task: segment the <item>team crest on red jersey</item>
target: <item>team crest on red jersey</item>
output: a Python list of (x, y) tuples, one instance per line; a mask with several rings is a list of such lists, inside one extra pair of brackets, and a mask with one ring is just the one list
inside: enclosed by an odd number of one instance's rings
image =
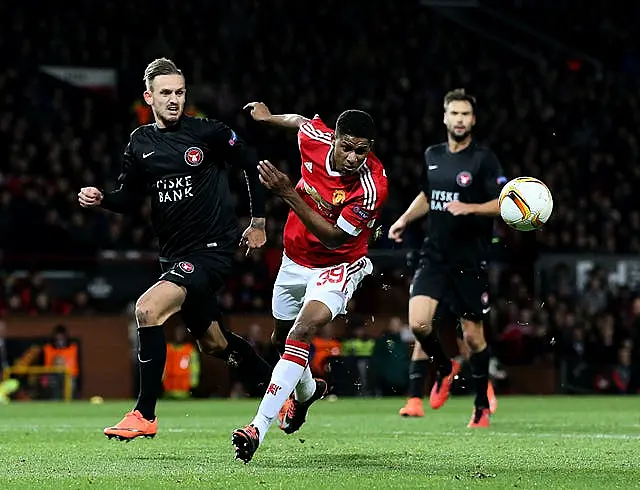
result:
[(472, 182), (472, 176), (469, 172), (465, 171), (461, 171), (463, 172), (458, 173), (456, 177), (456, 180), (459, 186), (464, 187), (465, 187), (469, 186)]
[(337, 205), (342, 203), (346, 200), (346, 195), (345, 191), (340, 189), (341, 190), (334, 190), (332, 198), (333, 205)]
[(200, 148), (196, 147), (190, 147), (185, 151), (184, 158), (186, 163), (191, 166), (197, 166), (201, 164), (203, 160), (204, 156), (203, 152)]
[(178, 266), (183, 272), (187, 273), (191, 273), (193, 272), (195, 268), (193, 264), (189, 262), (183, 261), (179, 262)]

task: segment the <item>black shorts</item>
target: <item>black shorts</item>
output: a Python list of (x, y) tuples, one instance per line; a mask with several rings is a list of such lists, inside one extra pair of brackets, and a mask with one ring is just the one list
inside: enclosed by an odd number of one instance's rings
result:
[(419, 266), (414, 275), (410, 290), (410, 296), (427, 296), (442, 302), (446, 301), (454, 314), (459, 317), (479, 322), (490, 311), (488, 289), (488, 276), (485, 262), (470, 263), (463, 265), (455, 264), (432, 258), (427, 255), (420, 260)]
[(185, 325), (190, 334), (197, 339), (202, 337), (212, 322), (220, 320), (221, 314), (218, 304), (217, 293), (225, 283), (231, 272), (233, 265), (233, 253), (218, 251), (201, 251), (190, 254), (179, 260), (173, 261), (160, 261), (162, 272), (160, 279), (174, 283), (185, 287), (187, 292), (186, 298), (180, 312)]

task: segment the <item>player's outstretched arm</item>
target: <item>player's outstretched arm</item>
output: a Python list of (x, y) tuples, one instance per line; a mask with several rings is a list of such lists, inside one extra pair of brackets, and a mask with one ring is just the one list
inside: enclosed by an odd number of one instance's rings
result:
[(261, 102), (250, 102), (243, 107), (244, 110), (249, 110), (254, 120), (280, 127), (298, 130), (301, 125), (309, 121), (310, 120), (303, 116), (295, 114), (284, 114), (276, 115), (272, 114), (267, 106)]
[(262, 184), (284, 200), (300, 219), (307, 229), (317, 237), (323, 245), (329, 249), (336, 249), (343, 245), (351, 236), (346, 232), (337, 226), (330, 223), (312, 209), (307, 204), (296, 191), (288, 177), (273, 166), (270, 162), (265, 160), (260, 162), (258, 169)]
[(402, 242), (402, 236), (408, 224), (426, 215), (429, 209), (429, 202), (424, 192), (420, 192), (407, 209), (390, 228), (388, 234), (388, 238), (397, 242)]
[(118, 188), (111, 192), (106, 192), (94, 187), (83, 187), (78, 195), (79, 204), (83, 207), (90, 208), (99, 206), (110, 211), (117, 213), (124, 213), (135, 208), (146, 194), (146, 188), (144, 182), (138, 173), (134, 158), (131, 152), (129, 144), (125, 150), (121, 173), (118, 179)]
[(496, 217), (500, 215), (500, 210), (498, 200), (495, 199), (484, 203), (465, 203), (458, 201), (453, 201), (447, 204), (446, 207), (447, 211), (455, 216), (466, 215), (475, 215), (492, 217)]
[(495, 217), (500, 216), (500, 210), (498, 198), (490, 201), (480, 204), (476, 204), (474, 210), (474, 214), (484, 216)]

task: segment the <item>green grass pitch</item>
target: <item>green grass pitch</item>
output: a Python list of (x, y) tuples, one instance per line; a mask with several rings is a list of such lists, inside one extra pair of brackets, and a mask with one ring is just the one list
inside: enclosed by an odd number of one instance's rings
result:
[(490, 430), (467, 430), (472, 398), (454, 398), (438, 411), (429, 410), (423, 419), (402, 419), (397, 413), (403, 399), (345, 399), (320, 401), (311, 409), (306, 426), (298, 433), (288, 437), (274, 426), (249, 465), (234, 460), (230, 437), (232, 429), (250, 422), (257, 407), (257, 400), (206, 400), (178, 402), (160, 402), (158, 411), (160, 430), (156, 439), (139, 439), (129, 443), (106, 440), (101, 428), (114, 423), (131, 407), (131, 402), (110, 402), (95, 406), (86, 402), (62, 403), (16, 403), (0, 407), (0, 488), (50, 489), (59, 488), (247, 488), (272, 489), (361, 488), (366, 489), (415, 488), (563, 488), (640, 488), (640, 398), (592, 397), (502, 397)]

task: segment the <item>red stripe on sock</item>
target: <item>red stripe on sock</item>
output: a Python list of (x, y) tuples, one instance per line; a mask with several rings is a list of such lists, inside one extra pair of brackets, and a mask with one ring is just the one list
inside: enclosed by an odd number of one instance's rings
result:
[(287, 339), (285, 343), (285, 348), (287, 344), (288, 345), (291, 345), (305, 350), (308, 351), (310, 350), (310, 344), (307, 344), (307, 343), (289, 339)]
[(303, 367), (304, 369), (307, 365), (307, 359), (305, 359), (297, 355), (294, 355), (287, 352), (284, 352), (286, 353), (282, 356), (282, 360), (284, 360), (292, 362), (297, 364)]

